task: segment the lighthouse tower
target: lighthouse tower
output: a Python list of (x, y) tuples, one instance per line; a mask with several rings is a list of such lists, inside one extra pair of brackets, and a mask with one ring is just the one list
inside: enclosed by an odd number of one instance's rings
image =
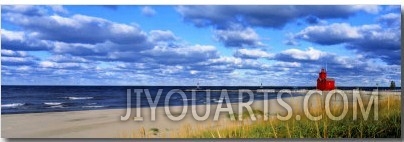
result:
[(319, 76), (317, 80), (317, 89), (322, 90), (320, 91), (325, 91), (334, 90), (335, 88), (335, 80), (332, 78), (327, 78), (327, 73), (325, 69), (323, 68), (322, 68), (319, 74)]

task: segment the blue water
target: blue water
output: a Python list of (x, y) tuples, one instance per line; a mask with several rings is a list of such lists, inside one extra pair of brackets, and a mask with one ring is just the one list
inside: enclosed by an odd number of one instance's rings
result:
[[(35, 113), (86, 110), (104, 109), (127, 108), (127, 89), (131, 89), (131, 107), (137, 107), (137, 97), (135, 93), (133, 93), (133, 89), (149, 89), (151, 97), (154, 100), (157, 94), (158, 89), (163, 89), (162, 93), (157, 106), (164, 106), (165, 99), (169, 91), (173, 89), (178, 89), (183, 90), (196, 88), (193, 86), (112, 86), (11, 86), (1, 85), (1, 108), (2, 114)], [(230, 86), (216, 86), (212, 87), (202, 87), (202, 89), (220, 90), (223, 89), (231, 90), (246, 89), (254, 90), (261, 89), (273, 89), (277, 90), (286, 89), (315, 89), (312, 87), (266, 87), (262, 88), (258, 87)], [(196, 105), (207, 104), (205, 103), (215, 104), (219, 103), (221, 92), (211, 92), (210, 99), (206, 100), (207, 92), (196, 92), (196, 96), (195, 101)], [(229, 91), (228, 94), (230, 102), (247, 102), (250, 98), (246, 92), (240, 99), (239, 93)], [(184, 101), (179, 93), (174, 93), (169, 99), (169, 106), (177, 106), (184, 105)], [(149, 107), (149, 105), (144, 91), (141, 95), (140, 107)], [(192, 92), (188, 92), (184, 91), (188, 105), (191, 105), (192, 101)], [(254, 92), (254, 100), (263, 100), (264, 96), (263, 93)], [(277, 97), (277, 93), (268, 93), (268, 99), (272, 99)], [(305, 94), (291, 94), (294, 96), (300, 96)], [(286, 94), (281, 97), (292, 97)], [(370, 87), (364, 89), (375, 89)]]

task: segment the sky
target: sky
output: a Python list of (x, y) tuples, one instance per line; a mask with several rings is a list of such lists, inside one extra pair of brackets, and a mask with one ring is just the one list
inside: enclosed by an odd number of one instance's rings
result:
[(401, 10), (399, 5), (295, 5), (206, 5), (202, 6), (194, 5), (176, 6), (110, 5), (106, 6), (98, 5), (85, 6), (81, 5), (2, 5), (1, 10), (1, 85), (168, 85), (193, 86), (198, 83), (203, 86), (259, 86), (262, 82), (263, 86), (315, 86), (320, 68), (327, 68), (328, 77), (334, 78), (337, 86), (389, 86), (391, 81), (395, 81), (397, 86), (401, 86)]

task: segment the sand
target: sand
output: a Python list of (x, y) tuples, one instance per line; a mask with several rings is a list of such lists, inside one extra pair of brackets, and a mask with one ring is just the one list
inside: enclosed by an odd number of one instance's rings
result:
[[(210, 110), (210, 114), (206, 121), (199, 121), (194, 118), (192, 114), (192, 106), (187, 106), (187, 112), (182, 120), (178, 121), (170, 120), (168, 116), (165, 112), (165, 107), (156, 107), (156, 121), (151, 121), (150, 112), (150, 108), (141, 108), (143, 121), (134, 121), (133, 119), (136, 114), (136, 108), (132, 108), (131, 118), (126, 121), (121, 121), (120, 117), (126, 115), (126, 109), (89, 110), (85, 111), (54, 112), (1, 115), (2, 127), (1, 132), (3, 138), (118, 138), (127, 137), (133, 133), (138, 134), (142, 128), (148, 133), (148, 137), (172, 137), (178, 134), (184, 126), (189, 126), (193, 127), (200, 126), (209, 126), (206, 128), (214, 128), (224, 126), (229, 120), (227, 111), (220, 113), (219, 122), (213, 120), (218, 104), (212, 104)], [(275, 99), (264, 101), (254, 101), (251, 106), (253, 109), (264, 110), (264, 103), (268, 103), (268, 114), (274, 116), (278, 113), (283, 115), (286, 114), (286, 109), (279, 104)], [(302, 111), (303, 105), (303, 96), (296, 97), (284, 98), (283, 100), (292, 107), (292, 111)], [(182, 106), (173, 106), (169, 108), (173, 115), (178, 115), (182, 110)], [(200, 115), (205, 114), (206, 109), (206, 105), (196, 105), (196, 112)], [(316, 96), (310, 98), (308, 106), (315, 107), (320, 104), (315, 102)], [(233, 103), (231, 105), (235, 113), (238, 113), (239, 104)], [(152, 128), (157, 128), (160, 133), (156, 135), (150, 134)], [(341, 100), (340, 95), (332, 98), (336, 100)], [(362, 95), (364, 100), (367, 101), (368, 95)], [(348, 95), (349, 100), (352, 101), (352, 95)], [(402, 92), (392, 93), (399, 96)], [(226, 108), (225, 103), (221, 108)]]

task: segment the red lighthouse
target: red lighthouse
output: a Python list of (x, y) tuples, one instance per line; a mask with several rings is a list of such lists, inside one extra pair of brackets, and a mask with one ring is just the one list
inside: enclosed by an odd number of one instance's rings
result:
[(320, 91), (325, 91), (334, 90), (335, 88), (335, 80), (332, 78), (327, 78), (327, 74), (325, 69), (323, 68), (322, 68), (320, 73), (319, 74), (319, 78), (317, 80), (317, 89), (322, 90)]

